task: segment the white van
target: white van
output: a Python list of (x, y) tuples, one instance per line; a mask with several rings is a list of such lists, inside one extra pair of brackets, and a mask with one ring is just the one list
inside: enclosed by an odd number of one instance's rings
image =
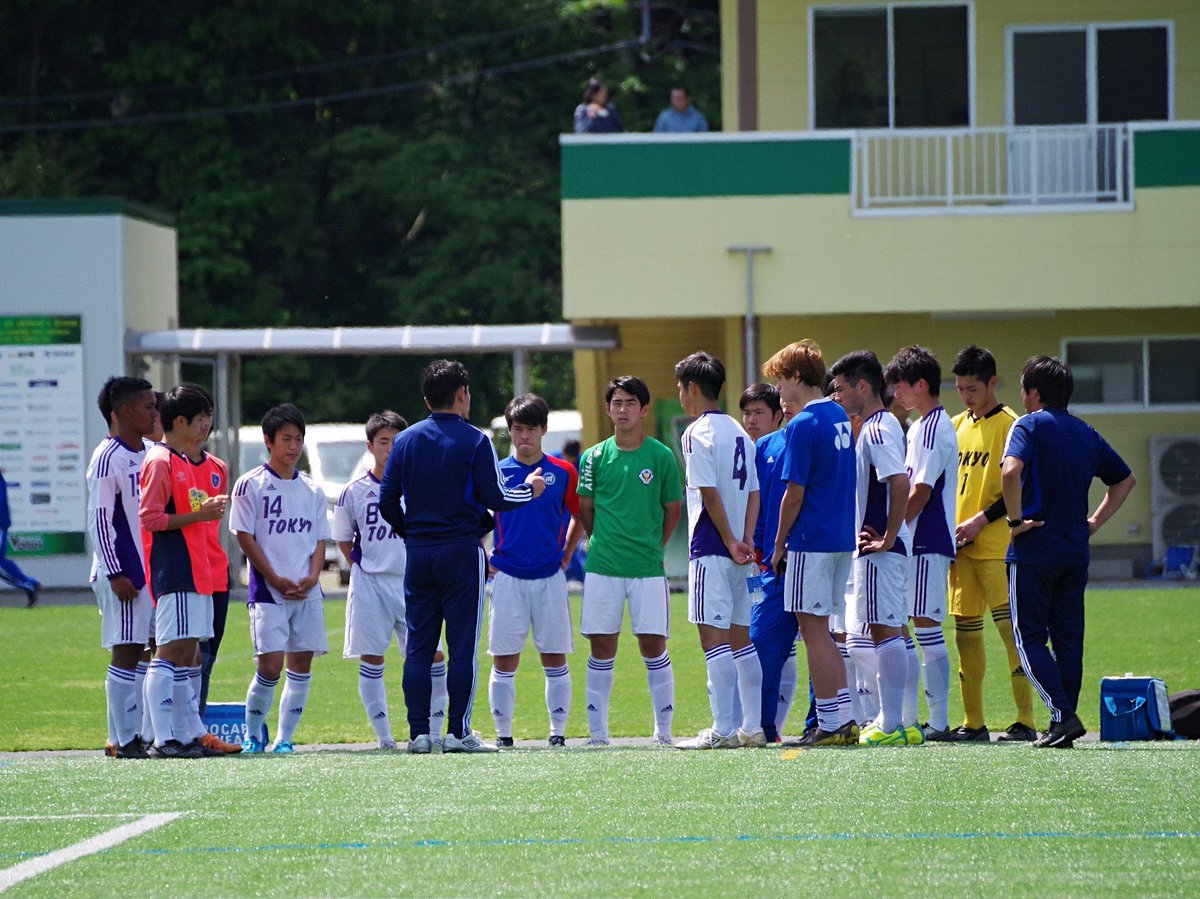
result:
[[(543, 450), (547, 455), (560, 454), (564, 443), (569, 440), (580, 440), (582, 427), (581, 414), (576, 410), (550, 411), (548, 418), (547, 432), (542, 441)], [(505, 419), (502, 415), (492, 420), (491, 424), (498, 455), (502, 458), (511, 453), (511, 443)]]

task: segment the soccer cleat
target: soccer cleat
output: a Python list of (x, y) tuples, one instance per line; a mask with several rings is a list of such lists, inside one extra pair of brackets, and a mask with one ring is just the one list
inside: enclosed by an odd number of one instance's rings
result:
[(838, 728), (834, 733), (840, 735), (842, 741), (840, 745), (847, 746), (858, 746), (860, 731), (858, 725), (853, 721), (849, 721)]
[(1076, 715), (1072, 714), (1061, 722), (1051, 722), (1050, 727), (1033, 742), (1033, 746), (1039, 748), (1071, 748), (1075, 739), (1082, 737), (1086, 734), (1086, 729)]
[(565, 737), (561, 735), (550, 735), (548, 741), (549, 748), (566, 748)]
[(382, 751), (393, 751), (397, 749), (397, 743), (393, 740), (379, 740), (377, 743), (377, 748)]
[(447, 753), (490, 753), (498, 751), (499, 746), (484, 741), (479, 738), (478, 734), (472, 731), (461, 737), (457, 737), (451, 733), (447, 733), (442, 742), (442, 752)]
[(242, 754), (262, 754), (265, 750), (265, 745), (258, 737), (248, 736), (242, 741)]
[(26, 608), (32, 608), (37, 602), (39, 597), (38, 592), (40, 585), (35, 586), (24, 590), (27, 600), (27, 604)]
[(1020, 722), (1015, 722), (1007, 728), (1005, 732), (997, 736), (997, 742), (1033, 742), (1038, 739), (1038, 733), (1031, 727)]
[(186, 744), (184, 748), (198, 752), (200, 757), (222, 757), (227, 754), (218, 749), (211, 748), (200, 742), (200, 739), (195, 739)]
[(595, 737), (589, 737), (583, 744), (585, 748), (606, 748), (610, 746), (610, 742), (607, 738)]
[(510, 736), (508, 737), (497, 737), (496, 744), (498, 748), (514, 748), (514, 739)]
[(947, 728), (940, 729), (934, 728), (927, 722), (918, 728), (923, 732), (923, 742), (942, 742), (949, 741), (949, 737), (952, 732)]
[(295, 750), (292, 742), (284, 740), (278, 740), (272, 749), (272, 753), (277, 754), (293, 754)]
[(674, 748), (674, 743), (670, 735), (656, 732), (651, 739), (651, 747), (655, 749)]
[(736, 733), (739, 745), (743, 748), (764, 748), (767, 744), (766, 736), (764, 730), (760, 728), (748, 733), (739, 727)]
[(905, 735), (907, 745), (922, 745), (925, 741), (925, 734), (922, 727), (914, 724), (903, 728)]
[(859, 743), (870, 747), (889, 746), (899, 746), (908, 745), (908, 741), (905, 728), (901, 726), (890, 732), (885, 732), (877, 728), (865, 732), (860, 735)]
[(195, 741), (208, 750), (215, 751), (216, 754), (236, 754), (242, 752), (242, 745), (229, 742), (222, 739), (215, 734), (211, 733), (206, 733)]
[(943, 739), (947, 742), (990, 742), (990, 733), (987, 727), (971, 728), (963, 725), (947, 734)]
[(173, 739), (161, 744), (153, 744), (146, 755), (151, 758), (180, 758), (193, 759), (201, 757), (201, 750), (194, 744), (185, 745)]
[(675, 748), (682, 750), (702, 750), (739, 748), (740, 744), (736, 732), (728, 735), (719, 735), (715, 729), (710, 727), (702, 730), (697, 737), (681, 741), (675, 744)]
[(880, 733), (880, 729), (877, 722), (874, 721), (867, 725), (860, 727), (859, 744), (864, 746), (868, 741), (868, 737)]
[(111, 742), (106, 742), (104, 749), (104, 753), (106, 757), (115, 757), (116, 750), (116, 746)]
[(429, 734), (421, 734), (409, 740), (406, 751), (410, 754), (430, 754), (433, 750), (435, 744)]
[(112, 755), (118, 759), (144, 759), (149, 757), (139, 738), (135, 737), (126, 744), (118, 747), (114, 747)]

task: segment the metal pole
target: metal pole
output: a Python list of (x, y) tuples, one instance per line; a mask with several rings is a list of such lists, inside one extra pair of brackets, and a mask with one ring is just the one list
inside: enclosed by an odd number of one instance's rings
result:
[(754, 298), (754, 258), (757, 253), (767, 254), (773, 252), (773, 247), (764, 245), (734, 245), (726, 247), (729, 253), (744, 253), (746, 265), (746, 311), (743, 324), (744, 328), (744, 383), (743, 387), (747, 387), (756, 382), (758, 369), (757, 360), (756, 331), (757, 325)]
[(520, 396), (529, 392), (529, 363), (528, 350), (513, 350), (513, 391), (515, 396)]

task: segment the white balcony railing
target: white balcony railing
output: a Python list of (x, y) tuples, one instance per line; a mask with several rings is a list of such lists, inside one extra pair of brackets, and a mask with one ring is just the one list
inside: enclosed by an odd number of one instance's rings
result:
[(947, 210), (1011, 210), (1015, 207), (1129, 205), (1129, 130), (1125, 124), (1110, 125), (951, 129), (916, 129), (856, 132), (853, 141), (854, 207), (857, 212), (935, 212)]

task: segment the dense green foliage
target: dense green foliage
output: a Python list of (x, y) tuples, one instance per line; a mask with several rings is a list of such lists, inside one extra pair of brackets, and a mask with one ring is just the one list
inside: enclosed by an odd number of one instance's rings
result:
[[(639, 45), (640, 3), (548, 0), (336, 0), (88, 3), (81, 0), (14, 0), (0, 5), (0, 197), (122, 196), (174, 214), (178, 230), (181, 326), (292, 326), (505, 323), (561, 320), (557, 134), (570, 129), (570, 114), (589, 75), (605, 77), (628, 128), (648, 131), (672, 84), (685, 81), (713, 127), (719, 127), (716, 0), (651, 4), (649, 42)], [(383, 405), (417, 416), (416, 374), (426, 359), (396, 356), (369, 358), (286, 358), (246, 361), (243, 411), (248, 422), (281, 399), (296, 401), (312, 420), (359, 420)], [(511, 390), (510, 359), (494, 356), (466, 359), (475, 374), (476, 422), (499, 413)], [(570, 361), (553, 356), (532, 361), (533, 386), (557, 408), (573, 405)], [(558, 56), (622, 42), (617, 49), (555, 61)]]

